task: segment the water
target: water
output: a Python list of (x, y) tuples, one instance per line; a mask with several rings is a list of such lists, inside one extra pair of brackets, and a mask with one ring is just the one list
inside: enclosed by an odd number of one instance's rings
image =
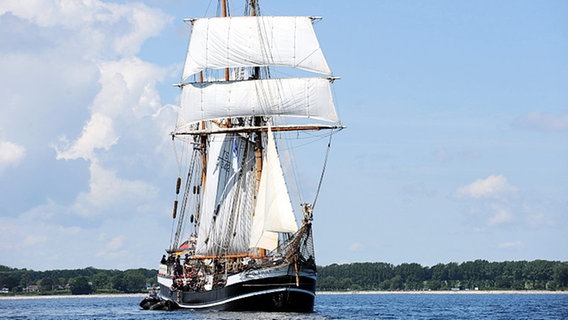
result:
[(532, 319), (568, 319), (568, 294), (449, 294), (329, 294), (317, 296), (314, 314), (237, 312), (199, 312), (183, 310), (173, 311), (151, 311), (141, 310), (138, 305), (142, 298), (124, 297), (103, 298), (99, 297), (77, 298), (56, 298), (0, 300), (0, 319), (40, 319), (44, 320), (67, 319), (111, 319), (115, 320), (128, 319), (269, 319)]

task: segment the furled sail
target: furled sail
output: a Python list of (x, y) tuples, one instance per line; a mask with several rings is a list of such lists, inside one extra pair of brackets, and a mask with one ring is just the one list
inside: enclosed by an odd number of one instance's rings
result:
[(256, 173), (254, 169), (254, 151), (253, 146), (249, 140), (237, 134), (210, 135), (207, 166), (207, 180), (205, 185), (199, 223), (198, 237), (196, 247), (196, 255), (215, 255), (247, 252), (249, 243), (249, 234), (254, 201), (254, 192), (256, 184)]
[(333, 101), (330, 80), (322, 78), (277, 78), (271, 79), (206, 83), (191, 83), (184, 85), (181, 97), (181, 108), (179, 112), (178, 127), (183, 127), (196, 121), (230, 117), (259, 116), (287, 116), (312, 118), (334, 122), (339, 121)]
[(259, 187), (255, 209), (255, 215), (252, 222), (250, 248), (263, 248), (269, 250), (274, 250), (278, 244), (278, 233), (286, 233), (296, 232), (298, 229), (285, 181), (272, 132), (269, 127), (268, 134), (268, 140), (266, 148), (264, 163)]
[(311, 17), (301, 17), (247, 16), (243, 17), (205, 18), (192, 20), (192, 34), (183, 73), (183, 80), (205, 69), (218, 69), (234, 67), (271, 66), (284, 66), (297, 68), (331, 76), (331, 71), (325, 59), (314, 31)]

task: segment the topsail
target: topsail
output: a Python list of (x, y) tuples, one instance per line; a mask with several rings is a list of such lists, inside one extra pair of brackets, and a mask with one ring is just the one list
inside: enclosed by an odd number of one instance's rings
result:
[(274, 66), (283, 66), (301, 69), (326, 75), (331, 75), (331, 71), (325, 59), (312, 26), (312, 17), (299, 17), (249, 16), (244, 17), (207, 18), (191, 20), (193, 28), (185, 65), (183, 75), (184, 80), (190, 76), (206, 69), (220, 69), (234, 67)]
[(322, 78), (285, 78), (281, 79), (267, 79), (240, 81), (203, 83), (192, 83), (186, 84), (182, 87), (181, 104), (178, 120), (178, 128), (182, 129), (185, 125), (200, 121), (229, 117), (260, 116), (285, 116), (311, 118), (334, 122), (339, 120), (334, 106), (330, 80)]

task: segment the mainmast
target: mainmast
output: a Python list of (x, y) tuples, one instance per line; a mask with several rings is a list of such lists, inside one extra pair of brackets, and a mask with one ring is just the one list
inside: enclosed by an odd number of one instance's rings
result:
[[(262, 141), (262, 135), (261, 131), (254, 132), (256, 168), (256, 192), (257, 194), (260, 186), (260, 182), (262, 174), (263, 164), (262, 154), (263, 150)], [(258, 4), (256, 0), (250, 0), (249, 4), (250, 16), (257, 16), (257, 8)], [(256, 126), (263, 126), (265, 122), (262, 117), (256, 116), (253, 119), (253, 124)], [(252, 78), (255, 79), (260, 79), (260, 67), (256, 65), (253, 69)], [(266, 250), (260, 247), (259, 252), (259, 256), (266, 256)]]
[(258, 5), (256, 0), (250, 0), (250, 4), (251, 16), (257, 16), (257, 5)]
[[(256, 170), (257, 176), (256, 178), (257, 182), (256, 186), (256, 192), (259, 188), (262, 171), (262, 136), (261, 131), (255, 131), (255, 148), (256, 166)], [(257, 16), (257, 11), (258, 4), (256, 0), (250, 0), (249, 5), (250, 16)], [(262, 117), (256, 116), (253, 120), (253, 125), (261, 127), (264, 123)], [(256, 66), (253, 68), (253, 72), (252, 79), (260, 79), (260, 67)]]

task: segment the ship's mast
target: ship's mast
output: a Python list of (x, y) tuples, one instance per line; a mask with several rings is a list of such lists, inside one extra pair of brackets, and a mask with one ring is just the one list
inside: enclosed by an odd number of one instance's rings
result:
[[(255, 132), (255, 147), (256, 169), (256, 182), (257, 180), (256, 189), (257, 193), (260, 185), (261, 175), (262, 177), (263, 162), (262, 155), (263, 151), (262, 138), (262, 134), (260, 130)], [(256, 0), (250, 0), (249, 4), (250, 16), (258, 16), (258, 9), (257, 11), (258, 4)], [(264, 126), (265, 122), (262, 117), (256, 116), (253, 119), (253, 124), (259, 127)], [(260, 79), (260, 67), (256, 66), (253, 69), (252, 79)], [(266, 256), (266, 250), (260, 247), (259, 252), (259, 256)]]
[[(227, 17), (228, 15), (228, 13), (227, 0), (222, 0), (222, 17)], [(225, 68), (225, 81), (229, 81), (229, 68)]]
[[(257, 16), (257, 8), (258, 4), (256, 0), (250, 0), (250, 15), (253, 16)], [(258, 67), (254, 67), (253, 78), (255, 79), (259, 79), (260, 77), (260, 67), (256, 66)]]
[[(261, 131), (255, 131), (255, 149), (257, 180), (257, 191), (260, 184), (263, 163), (262, 162), (262, 152), (263, 148), (262, 143), (262, 138)], [(257, 16), (257, 7), (258, 5), (257, 0), (249, 0), (249, 10), (250, 16)], [(261, 127), (264, 123), (263, 118), (257, 116), (253, 118), (253, 125)], [(253, 67), (252, 79), (260, 79), (260, 67)]]

